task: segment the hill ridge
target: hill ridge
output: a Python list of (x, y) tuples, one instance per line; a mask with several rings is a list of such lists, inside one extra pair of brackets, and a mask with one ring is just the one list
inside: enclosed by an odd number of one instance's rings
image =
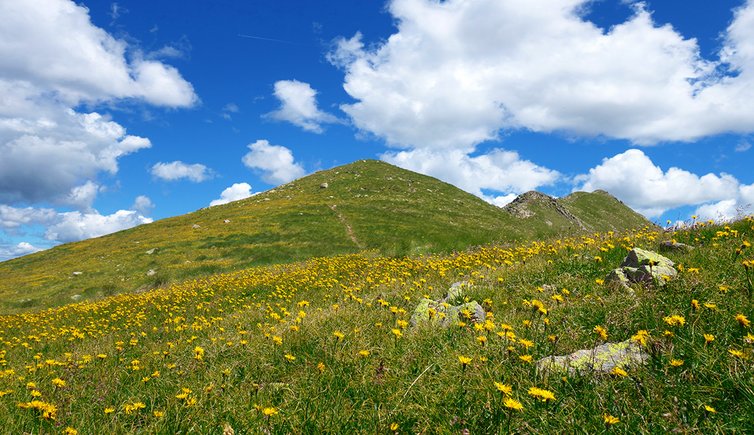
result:
[(494, 242), (505, 243), (541, 239), (603, 229), (626, 230), (645, 226), (649, 222), (620, 203), (589, 193), (555, 201), (547, 195), (531, 193), (522, 195), (517, 204), (530, 197), (546, 198), (541, 204), (529, 201), (527, 205), (536, 216), (524, 219), (516, 217), (504, 208), (497, 207), (446, 182), (375, 160), (361, 160), (317, 172), (242, 200), (195, 211), (97, 238), (61, 245), (48, 250), (0, 263), (0, 312), (71, 303), (71, 298), (88, 299), (159, 286), (166, 283), (259, 265), (292, 262), (314, 257), (347, 254), (368, 250), (387, 256), (406, 256), (457, 251)]

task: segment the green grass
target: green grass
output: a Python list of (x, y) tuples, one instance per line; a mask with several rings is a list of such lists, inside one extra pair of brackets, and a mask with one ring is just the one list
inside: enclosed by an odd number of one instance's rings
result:
[[(361, 254), (312, 259), (305, 262), (258, 267), (182, 283), (139, 294), (127, 294), (54, 309), (0, 317), (0, 423), (8, 433), (57, 433), (70, 426), (84, 433), (222, 433), (227, 426), (239, 433), (502, 433), (747, 433), (754, 422), (754, 330), (735, 319), (738, 314), (754, 320), (753, 298), (743, 261), (754, 259), (754, 220), (748, 219), (726, 227), (706, 225), (669, 235), (645, 230), (634, 234), (595, 235), (506, 246), (493, 245), (449, 255), (400, 258)], [(598, 325), (607, 328), (609, 341), (624, 341), (644, 329), (651, 335), (645, 348), (651, 357), (645, 366), (629, 368), (627, 377), (586, 373), (567, 375), (541, 373), (520, 357), (531, 354), (532, 360), (601, 344), (593, 329)], [(661, 239), (671, 238), (696, 246), (693, 251), (667, 253), (683, 271), (664, 287), (634, 286), (631, 292), (596, 282), (620, 263), (631, 245), (656, 250)], [(473, 283), (466, 297), (481, 302), (490, 312), (486, 329), (469, 323), (447, 329), (403, 326), (421, 297), (439, 298), (455, 280)], [(31, 400), (33, 390), (41, 392), (40, 400), (57, 407), (54, 421), (17, 406)], [(512, 386), (511, 397), (523, 405), (522, 411), (508, 410), (494, 381)], [(532, 386), (552, 391), (556, 400), (543, 403), (527, 393)], [(684, 326), (668, 326), (665, 316), (683, 315)], [(545, 316), (530, 307), (535, 298), (549, 310)], [(509, 326), (516, 335), (516, 341), (496, 335)], [(620, 419), (614, 426), (604, 423), (605, 413)], [(144, 409), (128, 412), (128, 404), (143, 403)], [(467, 367), (461, 365), (458, 356), (473, 358)], [(64, 388), (52, 386), (56, 377), (65, 381)], [(714, 334), (714, 341), (706, 345), (703, 334)], [(671, 366), (671, 360), (683, 360), (682, 366)]]
[[(381, 255), (397, 256), (452, 252), (491, 242), (511, 242), (556, 237), (575, 233), (581, 229), (550, 206), (539, 207), (533, 217), (520, 219), (446, 183), (377, 161), (361, 161), (320, 172), (247, 199), (167, 219), (98, 238), (62, 245), (49, 250), (0, 263), (0, 312), (13, 312), (63, 305), (75, 300), (97, 298), (116, 293), (139, 291), (212, 273), (240, 270), (252, 266), (294, 262), (318, 256), (342, 255), (366, 250)], [(585, 223), (588, 231), (608, 229), (623, 230), (642, 227), (648, 222), (606, 194), (581, 194), (582, 201), (567, 202), (564, 206)], [(319, 187), (326, 182), (330, 186), (325, 189)], [(153, 269), (157, 275), (147, 275)]]

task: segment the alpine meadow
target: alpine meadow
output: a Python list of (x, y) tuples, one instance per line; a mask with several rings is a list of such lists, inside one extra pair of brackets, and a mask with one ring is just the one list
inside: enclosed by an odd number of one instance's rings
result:
[(178, 1), (0, 0), (0, 434), (183, 434), (383, 434), (754, 434), (754, 4), (754, 0), (330, 0)]

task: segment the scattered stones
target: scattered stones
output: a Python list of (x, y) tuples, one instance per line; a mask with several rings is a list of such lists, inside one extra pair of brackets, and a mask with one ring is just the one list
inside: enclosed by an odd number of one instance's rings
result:
[(148, 276), (152, 276), (156, 274), (156, 271), (154, 269), (150, 269), (146, 274)]
[(79, 271), (76, 271), (72, 272), (72, 275), (75, 276), (79, 276), (83, 274), (83, 272)]
[(82, 295), (80, 294), (75, 294), (71, 296), (70, 295), (70, 299), (74, 301), (77, 301), (81, 299), (82, 297)]
[[(467, 281), (453, 283), (444, 298), (439, 300), (434, 300), (423, 298), (419, 303), (411, 317), (410, 322), (413, 327), (421, 323), (427, 323), (443, 327), (450, 327), (458, 321), (468, 321), (478, 323), (483, 322), (486, 318), (486, 313), (482, 306), (476, 301), (466, 302), (462, 302), (465, 292), (470, 286)], [(457, 306), (452, 304), (457, 302)]]
[(201, 226), (197, 224), (193, 224), (192, 227), (192, 229), (197, 229), (201, 228)]
[(643, 365), (650, 356), (638, 344), (629, 340), (617, 343), (608, 343), (589, 349), (579, 350), (568, 355), (545, 357), (536, 362), (538, 371), (548, 371), (572, 374), (601, 373), (609, 373), (616, 367), (624, 368)]
[(321, 189), (326, 189), (330, 186), (329, 185), (326, 181), (325, 183), (321, 183), (320, 186)]
[(664, 251), (668, 251), (687, 252), (693, 250), (693, 246), (682, 243), (677, 242), (673, 240), (668, 241), (664, 241), (660, 243), (660, 250)]
[(669, 280), (674, 278), (677, 274), (674, 264), (671, 260), (657, 253), (638, 248), (634, 248), (629, 253), (624, 260), (620, 268), (615, 269), (609, 273), (605, 280), (606, 282), (616, 284), (626, 289), (630, 289), (630, 284), (635, 283), (657, 284), (659, 286), (663, 286)]
[(228, 219), (226, 219), (222, 222), (227, 223), (225, 224), (232, 222)]
[(157, 248), (153, 248), (146, 251), (147, 256), (148, 255), (150, 255), (154, 254), (154, 253), (157, 249)]

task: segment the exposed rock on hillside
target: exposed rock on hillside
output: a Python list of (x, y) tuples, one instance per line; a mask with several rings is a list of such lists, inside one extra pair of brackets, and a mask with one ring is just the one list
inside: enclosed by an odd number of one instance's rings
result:
[(671, 260), (657, 253), (638, 248), (634, 248), (629, 253), (624, 260), (620, 268), (617, 268), (610, 272), (606, 279), (607, 283), (613, 283), (625, 288), (630, 288), (630, 284), (635, 283), (645, 283), (663, 286), (665, 282), (675, 277), (677, 274), (674, 264)]
[(510, 203), (503, 208), (514, 216), (518, 218), (524, 219), (533, 217), (537, 214), (536, 210), (544, 208), (553, 210), (583, 230), (586, 228), (583, 222), (576, 216), (564, 207), (554, 198), (548, 195), (535, 191), (530, 191), (520, 195)]
[(644, 364), (648, 357), (639, 344), (628, 340), (620, 343), (608, 343), (589, 349), (579, 350), (567, 355), (547, 357), (540, 359), (537, 363), (537, 370), (544, 371), (566, 372), (571, 375), (579, 373), (584, 374), (595, 372), (610, 373), (615, 367), (624, 368)]

